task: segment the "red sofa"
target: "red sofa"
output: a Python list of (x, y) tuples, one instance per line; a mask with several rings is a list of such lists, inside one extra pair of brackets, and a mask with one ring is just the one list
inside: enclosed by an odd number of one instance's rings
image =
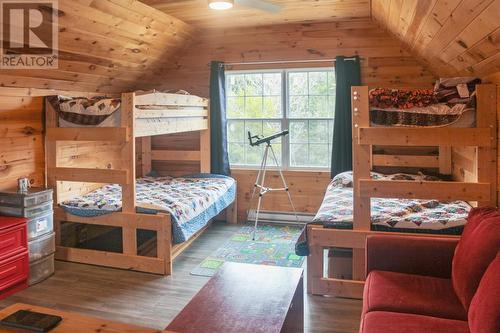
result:
[(468, 222), (460, 239), (375, 235), (368, 237), (366, 246), (367, 256), (367, 278), (364, 291), (363, 308), (360, 333), (500, 333), (500, 210), (492, 208), (478, 208), (471, 211), (468, 218)]

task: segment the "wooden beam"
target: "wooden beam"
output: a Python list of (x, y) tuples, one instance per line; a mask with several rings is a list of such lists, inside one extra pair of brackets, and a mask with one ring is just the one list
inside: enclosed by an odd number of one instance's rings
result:
[(102, 225), (118, 227), (124, 227), (141, 229), (159, 231), (162, 224), (169, 224), (170, 220), (170, 216), (167, 214), (161, 214), (157, 215), (151, 214), (126, 213), (122, 212), (115, 212), (101, 216), (91, 217), (83, 217), (70, 214), (60, 207), (54, 207), (54, 217), (58, 220), (78, 223), (96, 225)]
[(129, 170), (102, 169), (80, 168), (55, 167), (48, 169), (48, 172), (52, 177), (58, 181), (84, 182), (118, 184), (129, 184)]
[(165, 275), (165, 271), (164, 260), (156, 258), (102, 251), (83, 249), (58, 246), (56, 252), (55, 257), (59, 260), (75, 262), (87, 264), (98, 265), (117, 268)]
[(439, 160), (438, 156), (424, 155), (395, 155), (377, 154), (373, 154), (372, 157), (372, 163), (374, 166), (407, 167), (434, 168), (439, 168)]
[(435, 181), (424, 181), (420, 182), (412, 181), (391, 181), (364, 179), (359, 179), (360, 196), (367, 198), (395, 198), (418, 199), (453, 200), (476, 201), (486, 201), (490, 199), (490, 183), (485, 183), (453, 182)]
[(110, 141), (127, 142), (127, 127), (92, 127), (90, 128), (47, 128), (46, 137), (47, 141)]
[(156, 92), (152, 93), (146, 93), (142, 95), (138, 93), (136, 94), (135, 105), (150, 105), (161, 106), (159, 105), (171, 106), (208, 107), (208, 100), (204, 98), (193, 95), (186, 95), (163, 93)]
[(475, 146), (490, 147), (494, 145), (493, 135), (491, 128), (401, 128), (379, 127), (360, 127), (359, 130), (358, 144), (363, 145), (411, 146)]
[(164, 150), (151, 150), (151, 159), (157, 161), (199, 161), (201, 156), (200, 151), (186, 151)]
[(153, 109), (139, 109), (135, 108), (135, 119), (154, 118), (183, 118), (204, 117), (208, 117), (208, 109), (157, 109), (159, 110)]

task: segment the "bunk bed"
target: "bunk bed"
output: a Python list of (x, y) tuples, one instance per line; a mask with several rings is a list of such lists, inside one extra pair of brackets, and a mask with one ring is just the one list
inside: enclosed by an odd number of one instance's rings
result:
[[(419, 127), (404, 123), (405, 119), (416, 119), (420, 117), (399, 114), (385, 122), (374, 121), (381, 113), (371, 109), (370, 92), (367, 86), (352, 87), (353, 172), (337, 175), (328, 188), (324, 204), (315, 218), (315, 223), (308, 224), (306, 232), (308, 245), (307, 286), (308, 293), (323, 295), (357, 298), (362, 298), (365, 275), (365, 249), (366, 237), (372, 234), (396, 232), (403, 236), (417, 233), (430, 237), (458, 237), (463, 226), (470, 206), (497, 205), (496, 171), (497, 126), (496, 105), (496, 85), (476, 85), (476, 103), (473, 111), (475, 122), (463, 121), (453, 115), (430, 127)], [(325, 255), (327, 250), (331, 256), (332, 249), (352, 251), (352, 264), (348, 267), (353, 271), (347, 279), (325, 275)], [(418, 174), (415, 170), (422, 170), (437, 174), (445, 179)], [(422, 213), (427, 208), (431, 210), (427, 218)], [(410, 169), (415, 174), (398, 173)], [(390, 216), (391, 211), (400, 217)], [(432, 203), (428, 207), (423, 203)]]
[[(145, 92), (123, 93), (120, 98), (97, 101), (90, 107), (83, 101), (76, 99), (56, 100), (65, 105), (59, 105), (49, 98), (46, 102), (46, 142), (47, 184), (54, 189), (54, 224), (56, 232), (56, 259), (166, 275), (172, 274), (172, 261), (178, 255), (207, 228), (211, 220), (218, 214), (230, 223), (236, 223), (236, 183), (232, 178), (207, 174), (210, 170), (210, 151), (209, 104), (207, 99), (187, 94), (172, 94), (153, 91)], [(118, 233), (119, 246), (112, 250), (100, 248), (83, 248), (77, 244), (68, 244), (62, 236), (64, 229), (72, 224), (83, 226), (103, 226)], [(174, 165), (187, 164), (195, 174), (177, 178), (157, 173), (152, 167), (163, 163)], [(199, 140), (193, 147), (184, 146), (182, 134), (198, 134)], [(175, 141), (167, 148), (155, 146), (154, 141), (160, 139), (164, 141)], [(90, 111), (83, 117), (76, 110), (83, 107)], [(153, 235), (143, 243), (143, 235)]]

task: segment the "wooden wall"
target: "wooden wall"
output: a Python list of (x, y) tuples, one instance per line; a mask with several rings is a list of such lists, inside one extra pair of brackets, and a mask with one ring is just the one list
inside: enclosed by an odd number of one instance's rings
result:
[(141, 88), (142, 82), (154, 79), (160, 81), (164, 78), (159, 70), (168, 62), (170, 57), (188, 45), (193, 31), (186, 23), (135, 0), (59, 0), (59, 70), (0, 70), (0, 87), (21, 87), (96, 92), (120, 92)]
[(435, 72), (441, 75), (472, 75), (481, 76), (490, 74), (500, 70), (500, 1), (496, 0), (406, 0), (402, 1), (380, 0), (372, 0), (372, 17), (408, 46), (408, 48), (431, 65)]
[[(194, 30), (183, 22), (175, 18), (135, 0), (59, 0), (59, 68), (54, 70), (19, 70), (5, 69), (0, 71), (0, 190), (16, 185), (17, 178), (26, 176), (30, 178), (35, 185), (42, 185), (44, 181), (44, 162), (42, 108), (43, 95), (63, 94), (73, 96), (81, 96), (96, 93), (118, 93), (144, 88), (143, 82), (165, 80), (160, 69), (168, 62), (170, 57), (189, 45)], [(85, 145), (78, 147), (68, 146), (64, 164), (84, 163), (89, 157)]]
[[(151, 87), (160, 85), (167, 88), (180, 88), (202, 96), (208, 96), (209, 72), (208, 64), (212, 60), (231, 62), (331, 59), (339, 55), (359, 55), (363, 58), (362, 65), (362, 79), (364, 84), (398, 87), (430, 87), (435, 79), (434, 75), (414, 57), (402, 47), (402, 43), (369, 20), (365, 19), (330, 23), (292, 24), (247, 28), (241, 28), (206, 30), (197, 38), (185, 52), (181, 53), (172, 62), (171, 69), (167, 71), (168, 81), (160, 82), (152, 82)], [(237, 69), (246, 68), (240, 65)], [(320, 66), (328, 66), (323, 62)]]
[[(207, 30), (194, 41), (191, 47), (179, 55), (173, 63), (173, 68), (167, 72), (168, 80), (161, 85), (166, 88), (184, 89), (208, 98), (209, 80), (209, 69), (208, 65), (211, 60), (218, 60), (228, 62), (329, 59), (339, 55), (358, 55), (362, 56), (362, 83), (374, 86), (399, 87), (431, 87), (436, 77), (413, 56), (404, 49), (399, 41), (368, 20), (354, 20), (341, 22), (309, 24), (291, 24), (260, 27)], [(312, 172), (288, 171), (285, 176), (290, 183), (291, 192), (298, 211), (309, 213), (315, 213), (321, 204), (326, 187), (330, 180), (330, 172)], [(244, 220), (256, 174), (256, 170), (233, 170), (233, 176), (238, 180), (238, 215), (240, 220)], [(267, 210), (290, 211), (285, 193), (274, 193), (267, 196), (263, 208)], [(270, 172), (269, 177), (272, 185), (278, 181), (277, 174)], [(247, 69), (259, 68), (255, 66), (244, 67), (239, 65), (237, 69)], [(262, 68), (272, 68), (277, 66), (267, 65)], [(168, 168), (156, 165), (160, 170)], [(313, 63), (300, 66), (315, 66)]]
[(42, 131), (42, 97), (35, 97), (17, 96), (14, 94), (0, 91), (0, 190), (16, 187), (18, 178), (23, 177), (28, 177), (33, 185), (42, 185), (44, 182), (44, 151)]

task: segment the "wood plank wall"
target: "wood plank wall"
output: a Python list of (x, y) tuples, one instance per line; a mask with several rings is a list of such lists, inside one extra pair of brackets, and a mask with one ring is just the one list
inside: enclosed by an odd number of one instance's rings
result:
[[(435, 77), (428, 69), (402, 47), (401, 43), (369, 20), (355, 20), (346, 22), (306, 24), (291, 24), (249, 28), (238, 28), (204, 31), (185, 52), (180, 54), (173, 63), (174, 68), (167, 72), (169, 79), (161, 85), (166, 88), (184, 89), (194, 94), (208, 97), (209, 81), (209, 69), (208, 65), (211, 60), (218, 60), (228, 62), (324, 59), (333, 58), (338, 55), (359, 55), (363, 58), (362, 65), (362, 83), (373, 86), (396, 87), (431, 87)], [(302, 212), (315, 213), (321, 204), (326, 187), (330, 180), (330, 172), (312, 172), (290, 171), (286, 173), (297, 209)], [(255, 170), (233, 170), (233, 176), (238, 180), (238, 212), (239, 220), (244, 220), (256, 174)], [(282, 193), (274, 193), (266, 197), (264, 210), (290, 211), (286, 195)], [(276, 173), (270, 173), (270, 184), (276, 183), (278, 179)], [(257, 66), (244, 67), (240, 66), (236, 69), (253, 69)], [(162, 172), (162, 165), (154, 166)], [(267, 65), (262, 68), (272, 68)]]
[(0, 70), (0, 87), (21, 87), (96, 92), (121, 92), (142, 87), (142, 82), (152, 80), (161, 81), (164, 77), (160, 70), (168, 62), (170, 57), (188, 45), (194, 30), (183, 22), (175, 18), (135, 0), (59, 0), (59, 68), (55, 70)]
[[(164, 79), (161, 69), (168, 62), (170, 57), (189, 45), (194, 30), (184, 22), (135, 0), (59, 0), (59, 68), (55, 70), (19, 70), (5, 69), (0, 71), (0, 190), (15, 186), (19, 177), (29, 177), (35, 185), (42, 185), (44, 181), (44, 164), (42, 108), (44, 95), (62, 94), (72, 96), (82, 96), (94, 93), (120, 93), (144, 88), (143, 81), (160, 81)], [(73, 165), (77, 163), (83, 167), (98, 158), (106, 156), (98, 166), (104, 168), (113, 166), (117, 161), (99, 151), (94, 157), (88, 155), (89, 147), (96, 143), (86, 143), (79, 145), (69, 145), (60, 161), (61, 165)]]
[(389, 31), (406, 44), (408, 48), (431, 65), (435, 72), (442, 76), (449, 75), (473, 75), (480, 76), (487, 75), (500, 70), (500, 50), (499, 46), (500, 34), (500, 20), (498, 19), (500, 11), (500, 0), (406, 0), (402, 1), (378, 0), (372, 0), (372, 15), (373, 19), (385, 26)]
[(42, 116), (42, 98), (38, 97), (15, 96), (14, 94), (0, 94), (0, 190), (15, 187), (17, 186), (17, 179), (21, 177), (28, 177), (33, 185), (43, 185), (44, 181), (44, 154)]

